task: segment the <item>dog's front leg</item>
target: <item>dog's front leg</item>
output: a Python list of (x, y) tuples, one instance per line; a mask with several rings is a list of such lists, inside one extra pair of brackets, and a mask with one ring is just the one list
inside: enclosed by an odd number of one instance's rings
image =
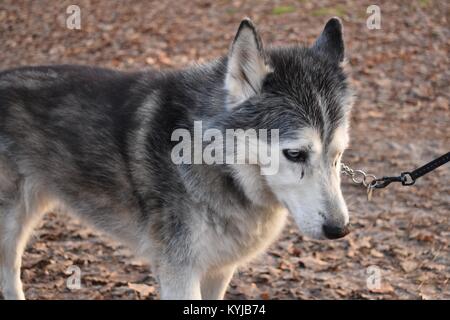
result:
[(202, 298), (208, 300), (220, 300), (224, 297), (226, 290), (235, 270), (235, 266), (230, 266), (217, 269), (211, 270), (202, 278), (201, 283), (201, 290)]
[(197, 272), (196, 272), (191, 268), (166, 268), (159, 270), (158, 275), (161, 288), (161, 299), (170, 300), (197, 300), (201, 299), (200, 278)]

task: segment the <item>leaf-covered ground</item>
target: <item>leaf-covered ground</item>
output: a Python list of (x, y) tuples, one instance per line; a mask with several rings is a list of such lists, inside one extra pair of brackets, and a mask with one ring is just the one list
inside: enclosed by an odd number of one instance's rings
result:
[[(446, 1), (429, 0), (411, 1), (378, 1), (381, 11), (381, 30), (369, 30), (366, 25), (368, 1), (347, 0), (336, 3), (329, 1), (241, 1), (217, 0), (180, 2), (168, 1), (123, 1), (75, 0), (81, 9), (81, 30), (70, 30), (65, 27), (66, 8), (75, 1), (49, 1), (1, 0), (0, 5), (0, 68), (34, 64), (78, 63), (118, 68), (128, 70), (149, 67), (171, 68), (185, 66), (195, 61), (200, 62), (225, 54), (241, 17), (250, 16), (258, 26), (267, 45), (279, 45), (312, 42), (330, 16), (338, 15), (344, 22), (348, 62), (357, 97), (352, 119), (351, 146), (344, 156), (344, 161), (354, 167), (363, 168), (380, 176), (393, 174), (412, 169), (448, 151), (450, 145), (449, 102), (450, 4)], [(383, 191), (375, 193), (373, 202), (366, 202), (365, 191), (344, 179), (343, 189), (350, 209), (354, 231), (343, 240), (332, 242), (312, 241), (301, 237), (292, 223), (288, 224), (281, 238), (263, 255), (237, 272), (226, 295), (231, 299), (413, 299), (450, 298), (449, 282), (450, 266), (449, 242), (450, 171), (448, 165), (419, 180), (416, 186), (406, 188), (393, 184)], [(159, 297), (157, 284), (149, 266), (135, 259), (126, 248), (95, 232), (71, 218), (49, 214), (36, 231), (25, 253), (22, 273), (26, 296), (30, 299), (153, 299)], [(72, 291), (66, 287), (67, 270), (72, 264), (81, 267), (82, 289)], [(367, 285), (376, 270), (381, 272), (381, 284), (376, 288)]]

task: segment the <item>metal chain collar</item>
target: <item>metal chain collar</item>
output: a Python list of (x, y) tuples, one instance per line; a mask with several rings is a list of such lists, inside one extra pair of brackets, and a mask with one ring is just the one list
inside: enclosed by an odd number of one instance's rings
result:
[(378, 179), (375, 175), (366, 173), (362, 170), (355, 170), (343, 163), (341, 163), (341, 173), (342, 173), (350, 177), (354, 183), (360, 185), (364, 186), (367, 190), (367, 193), (368, 201), (370, 201), (372, 196), (373, 190), (375, 186), (374, 182)]

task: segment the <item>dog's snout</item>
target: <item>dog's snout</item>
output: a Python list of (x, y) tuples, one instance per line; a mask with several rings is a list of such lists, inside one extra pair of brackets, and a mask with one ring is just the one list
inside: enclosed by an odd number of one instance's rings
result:
[(350, 231), (350, 226), (351, 225), (347, 224), (344, 226), (338, 227), (330, 225), (323, 225), (323, 231), (327, 239), (338, 239), (343, 237), (347, 235)]

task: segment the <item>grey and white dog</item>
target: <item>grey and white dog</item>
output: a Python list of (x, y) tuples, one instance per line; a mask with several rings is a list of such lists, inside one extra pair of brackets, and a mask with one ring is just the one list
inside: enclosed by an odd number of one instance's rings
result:
[[(47, 66), (19, 68), (0, 72), (0, 272), (3, 296), (8, 299), (24, 299), (20, 277), (21, 259), (28, 236), (43, 214), (52, 210), (69, 212), (127, 244), (139, 255), (150, 261), (161, 286), (161, 297), (167, 299), (222, 299), (236, 267), (263, 250), (277, 237), (283, 227), (288, 212), (292, 214), (302, 233), (315, 239), (340, 238), (348, 234), (348, 211), (340, 189), (340, 159), (347, 143), (352, 94), (343, 69), (344, 49), (341, 22), (336, 18), (330, 19), (316, 42), (310, 48), (297, 46), (265, 49), (252, 21), (242, 20), (228, 55), (206, 65), (170, 72), (148, 71), (129, 73), (91, 67), (71, 66)], [(271, 129), (279, 129), (279, 170), (273, 175), (261, 175), (258, 164), (182, 165), (174, 164), (171, 158), (172, 132), (179, 128), (192, 130), (194, 121), (202, 120), (206, 128)]]

